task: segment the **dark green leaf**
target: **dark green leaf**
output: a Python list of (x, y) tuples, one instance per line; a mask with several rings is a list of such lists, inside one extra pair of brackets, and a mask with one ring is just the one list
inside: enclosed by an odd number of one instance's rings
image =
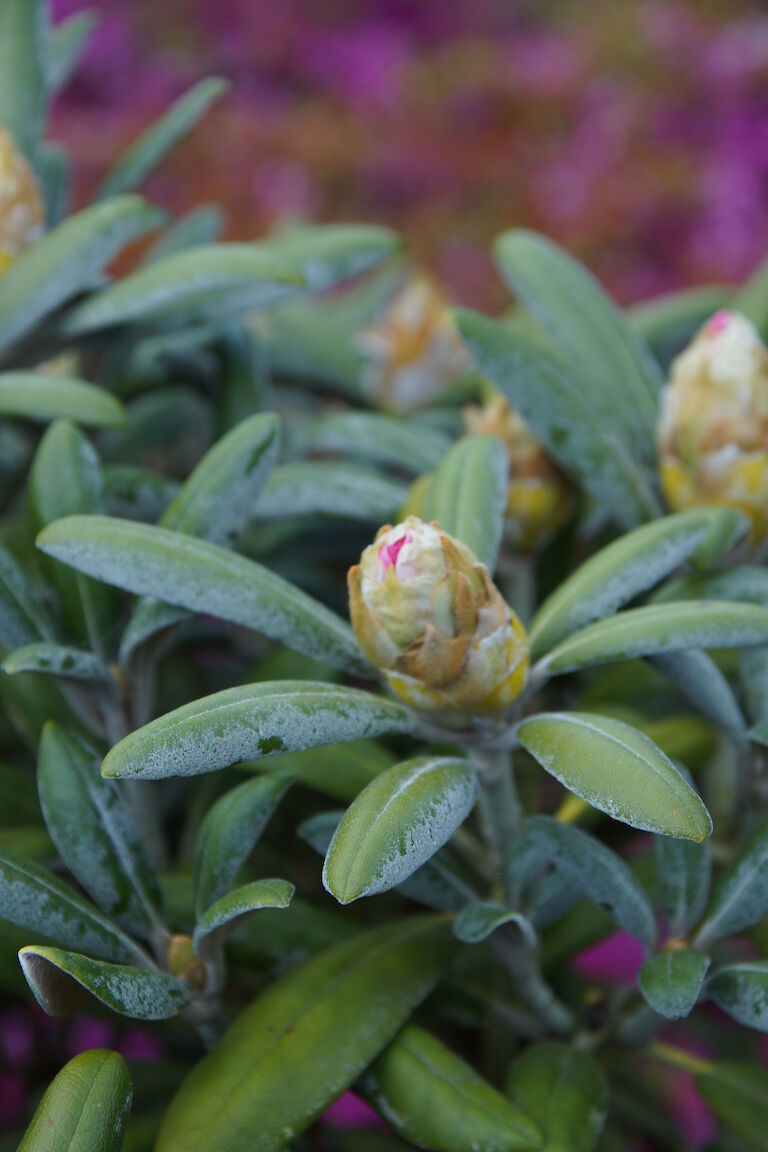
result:
[(253, 510), (253, 518), (257, 520), (281, 520), (285, 517), (299, 515), (358, 520), (377, 524), (394, 519), (407, 496), (407, 485), (361, 467), (343, 463), (323, 461), (319, 462), (301, 462), (278, 465), (272, 472)]
[(36, 599), (30, 587), (30, 581), (10, 552), (0, 543), (0, 645), (13, 649), (52, 635), (53, 627), (46, 613)]
[(366, 933), (325, 952), (275, 984), (237, 1018), (212, 1054), (197, 1064), (169, 1106), (158, 1136), (155, 1152), (199, 1152), (200, 1148), (225, 1149), (229, 1152), (276, 1152), (306, 1129), (392, 1039), (435, 984), (451, 957), (450, 930), (443, 918), (413, 917)]
[(708, 981), (706, 989), (707, 995), (724, 1011), (741, 1024), (764, 1032), (768, 1031), (768, 961), (745, 962), (721, 966)]
[(14, 675), (26, 672), (36, 672), (61, 678), (106, 684), (115, 687), (115, 682), (106, 664), (97, 656), (92, 653), (50, 642), (38, 641), (20, 647), (11, 652), (2, 662), (2, 670), (8, 675)]
[(44, 131), (46, 114), (46, 13), (42, 0), (4, 0), (0, 7), (0, 123), (10, 134), (19, 149), (34, 163)]
[(533, 1149), (541, 1147), (541, 1137), (537, 1127), (462, 1059), (433, 1036), (410, 1024), (393, 1041), (363, 1078), (364, 1090), (375, 1106), (399, 1134), (419, 1147), (439, 1152), (465, 1152), (468, 1148), (487, 1152), (511, 1152), (518, 1149)]
[(235, 889), (212, 903), (197, 920), (193, 937), (194, 947), (201, 955), (228, 931), (232, 929), (238, 921), (256, 911), (268, 908), (288, 908), (294, 892), (294, 886), (285, 880), (275, 879), (261, 879)]
[(77, 67), (96, 24), (97, 20), (95, 12), (87, 10), (79, 12), (60, 22), (50, 29), (48, 35), (47, 68), (47, 84), (50, 95), (55, 95), (65, 86)]
[(306, 654), (346, 670), (365, 671), (367, 667), (351, 629), (338, 616), (288, 582), (258, 564), (219, 546), (177, 532), (114, 518), (71, 516), (47, 528), (38, 539), (38, 546), (48, 554), (82, 572), (136, 594), (149, 595), (192, 611), (198, 611), (251, 628)]
[(491, 903), (476, 901), (464, 906), (455, 919), (453, 929), (456, 938), (465, 943), (477, 943), (484, 940), (499, 928), (508, 923), (514, 923), (519, 929), (528, 947), (535, 947), (537, 942), (536, 932), (531, 923), (522, 913)]
[(697, 1002), (710, 962), (709, 957), (700, 952), (686, 949), (681, 951), (667, 951), (649, 959), (638, 972), (638, 984), (646, 1001), (654, 1011), (668, 1019), (680, 1019), (689, 1015)]
[(91, 1049), (80, 1054), (66, 1064), (45, 1091), (17, 1152), (120, 1152), (132, 1099), (131, 1078), (125, 1060), (118, 1053), (100, 1049)]
[(516, 732), (522, 745), (550, 774), (593, 806), (634, 827), (697, 841), (706, 839), (712, 832), (712, 823), (704, 804), (680, 772), (649, 737), (619, 720), (584, 712), (541, 713), (521, 722)]
[(430, 486), (425, 519), (438, 521), (446, 532), (460, 540), (493, 572), (502, 536), (506, 509), (509, 466), (507, 451), (500, 438), (489, 436), (465, 436), (451, 448), (435, 473)]
[(227, 690), (191, 703), (161, 717), (123, 739), (107, 755), (102, 770), (105, 776), (153, 779), (212, 771), (244, 760), (298, 750), (318, 744), (410, 731), (414, 721), (406, 709), (394, 702), (361, 690), (309, 682), (282, 681), (250, 685)]
[(298, 268), (308, 287), (316, 291), (330, 287), (339, 282), (361, 274), (395, 253), (400, 245), (399, 237), (387, 227), (363, 224), (324, 224), (292, 227), (273, 235), (267, 243), (268, 249)]
[(192, 999), (193, 991), (190, 985), (168, 973), (92, 959), (80, 954), (42, 946), (27, 946), (20, 951), (19, 958), (26, 979), (40, 1006), (50, 1015), (57, 1016), (74, 1014), (89, 1007), (91, 996), (118, 1014), (141, 1020), (165, 1020), (177, 1015)]
[(161, 901), (159, 888), (135, 822), (121, 790), (114, 782), (102, 779), (99, 773), (99, 758), (82, 740), (52, 722), (43, 729), (38, 758), (38, 783), (41, 807), (52, 839), (68, 868), (96, 903), (119, 923), (148, 937), (163, 931), (159, 910)]
[(721, 1061), (710, 1065), (709, 1069), (696, 1075), (695, 1080), (697, 1089), (719, 1118), (731, 1128), (749, 1141), (751, 1145), (764, 1151), (768, 1149), (768, 1071), (753, 1064)]
[(239, 766), (250, 771), (265, 772), (275, 771), (296, 777), (302, 784), (317, 790), (334, 799), (350, 803), (362, 789), (384, 770), (393, 766), (398, 761), (394, 754), (371, 740), (321, 746), (300, 752), (284, 754), (268, 760), (259, 760)]
[(768, 820), (763, 820), (725, 872), (716, 888), (708, 913), (696, 939), (697, 946), (707, 947), (714, 941), (736, 934), (760, 920), (768, 909)]
[(185, 249), (211, 243), (219, 239), (224, 227), (224, 214), (219, 206), (211, 204), (201, 206), (193, 210), (173, 221), (144, 257), (144, 264), (154, 263), (167, 256)]
[(544, 1136), (543, 1152), (590, 1152), (597, 1144), (608, 1110), (608, 1087), (603, 1071), (595, 1059), (586, 1052), (556, 1042), (543, 1042), (533, 1046), (515, 1061), (510, 1070), (506, 1084), (506, 1093), (510, 1100), (537, 1124)]
[(351, 411), (334, 413), (314, 419), (298, 426), (289, 439), (293, 451), (299, 453), (335, 453), (345, 456), (360, 457), (367, 462), (375, 462), (400, 468), (409, 473), (418, 474), (436, 467), (450, 447), (451, 441), (440, 432), (413, 425), (405, 420), (377, 413)]
[(323, 872), (323, 885), (343, 904), (387, 890), (401, 883), (431, 857), (453, 834), (473, 808), (478, 790), (475, 768), (467, 760), (426, 756), (407, 761), (383, 772), (362, 791), (345, 814), (335, 833), (326, 856)]
[(712, 659), (703, 652), (690, 649), (665, 653), (651, 658), (651, 663), (701, 714), (726, 731), (736, 740), (746, 740), (747, 726), (739, 704), (727, 679)]
[(705, 910), (709, 896), (711, 869), (711, 853), (709, 842), (699, 843), (678, 840), (665, 836), (655, 837), (655, 850), (657, 869), (657, 893), (659, 906), (669, 921), (669, 929), (672, 936), (684, 938), (698, 922)]

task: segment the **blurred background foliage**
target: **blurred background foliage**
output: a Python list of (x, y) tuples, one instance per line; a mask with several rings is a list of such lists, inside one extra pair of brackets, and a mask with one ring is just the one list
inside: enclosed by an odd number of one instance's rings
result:
[[(281, 220), (362, 220), (390, 224), (402, 232), (410, 249), (436, 272), (454, 301), (487, 309), (502, 308), (506, 297), (487, 256), (490, 239), (513, 224), (537, 228), (571, 249), (626, 303), (700, 282), (739, 281), (751, 273), (768, 245), (768, 8), (741, 0), (475, 0), (471, 4), (436, 0), (163, 0), (98, 0), (100, 20), (83, 68), (59, 100), (51, 131), (76, 157), (78, 201), (84, 203), (119, 150), (192, 80), (214, 72), (231, 80), (233, 93), (215, 109), (208, 130), (193, 134), (148, 185), (149, 196), (177, 212), (209, 199), (227, 206), (229, 238), (253, 238)], [(58, 19), (88, 6), (87, 0), (54, 0)]]

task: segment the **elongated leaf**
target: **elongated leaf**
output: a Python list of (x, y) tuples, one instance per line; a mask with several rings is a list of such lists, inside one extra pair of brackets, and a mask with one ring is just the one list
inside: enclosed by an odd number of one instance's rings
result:
[(104, 500), (108, 515), (155, 524), (180, 489), (177, 482), (152, 471), (132, 465), (112, 465), (103, 468)]
[(680, 1019), (689, 1015), (697, 1002), (710, 962), (709, 957), (700, 952), (686, 949), (682, 951), (668, 951), (653, 957), (638, 972), (638, 984), (646, 1001), (654, 1011), (668, 1019)]
[(564, 358), (577, 361), (589, 384), (590, 395), (602, 420), (608, 421), (621, 430), (622, 437), (639, 458), (653, 464), (658, 394), (663, 381), (660, 369), (649, 350), (596, 280), (586, 269), (546, 237), (526, 230), (512, 230), (495, 239), (494, 250), (497, 267), (503, 279), (549, 336)]
[[(61, 517), (76, 513), (98, 513), (103, 507), (103, 482), (99, 460), (93, 447), (76, 426), (67, 421), (60, 420), (50, 426), (41, 440), (30, 471), (28, 483), (28, 510), (34, 529), (38, 531)], [(103, 637), (110, 627), (112, 598), (108, 589), (73, 572), (64, 565), (48, 561), (45, 567), (55, 588), (64, 621), (70, 637), (99, 651)]]
[(195, 895), (196, 913), (199, 917), (231, 887), (292, 780), (289, 775), (278, 772), (248, 781), (231, 790), (217, 800), (207, 814), (200, 828), (195, 849)]
[(343, 904), (390, 889), (412, 874), (446, 842), (466, 818), (474, 805), (477, 792), (475, 768), (466, 760), (443, 757), (419, 757), (386, 770), (362, 791), (346, 813), (335, 833), (326, 856), (323, 872), (323, 885)]
[(692, 649), (666, 653), (652, 658), (652, 665), (681, 692), (698, 711), (738, 740), (745, 740), (747, 732), (747, 726), (739, 704), (726, 678), (711, 658), (702, 652)]
[(96, 24), (96, 16), (94, 12), (86, 10), (75, 14), (55, 25), (48, 31), (47, 72), (47, 87), (50, 95), (55, 95), (65, 86), (77, 67)]
[(38, 152), (38, 170), (44, 202), (45, 216), (49, 230), (59, 224), (69, 212), (72, 188), (72, 175), (70, 157), (64, 149), (56, 145), (44, 142)]
[(123, 932), (73, 889), (44, 868), (22, 857), (0, 849), (0, 918), (27, 930), (42, 932), (66, 946), (84, 948), (91, 954), (110, 960), (133, 960), (142, 955), (140, 949)]
[(420, 1028), (409, 1024), (393, 1041), (362, 1079), (365, 1093), (398, 1133), (415, 1145), (438, 1152), (463, 1152), (467, 1149), (481, 1149), (485, 1152), (510, 1152), (541, 1147), (541, 1137), (536, 1125), (475, 1072), (473, 1068), (436, 1038)]
[(506, 448), (499, 438), (488, 436), (465, 436), (449, 451), (435, 473), (429, 489), (427, 519), (439, 521), (444, 530), (467, 545), (492, 573), (494, 568), (503, 530), (506, 507), (509, 464)]
[(602, 1069), (593, 1057), (586, 1052), (557, 1043), (547, 1041), (531, 1046), (510, 1068), (505, 1090), (510, 1100), (537, 1124), (544, 1136), (543, 1152), (590, 1152), (596, 1145), (604, 1124), (608, 1109), (608, 1086)]
[(348, 670), (365, 671), (367, 667), (350, 627), (327, 608), (265, 568), (223, 548), (183, 534), (115, 518), (71, 516), (49, 527), (38, 537), (38, 546), (46, 553), (84, 573), (137, 594), (149, 595), (190, 610), (203, 612), (261, 632), (303, 654), (319, 657), (333, 666)]
[(438, 431), (414, 426), (404, 420), (376, 413), (350, 411), (330, 414), (299, 425), (290, 438), (291, 449), (298, 453), (330, 452), (395, 466), (409, 473), (418, 474), (436, 467), (450, 447), (452, 441)]
[(728, 1061), (719, 1061), (710, 1065), (708, 1070), (694, 1076), (698, 1091), (720, 1119), (745, 1138), (757, 1149), (768, 1150), (768, 1071), (752, 1063), (739, 1063)]
[(270, 251), (299, 268), (308, 287), (316, 291), (326, 288), (368, 270), (396, 252), (400, 245), (400, 238), (388, 228), (365, 224), (298, 225), (270, 237), (267, 245)]
[(345, 687), (309, 682), (283, 681), (242, 686), (220, 692), (179, 708), (125, 737), (107, 754), (102, 769), (104, 776), (152, 779), (212, 771), (248, 759), (299, 750), (315, 745), (410, 731), (414, 722), (404, 707), (371, 693)]
[(407, 497), (407, 486), (361, 467), (333, 462), (299, 462), (276, 466), (272, 472), (253, 511), (256, 520), (279, 520), (292, 515), (319, 515), (335, 519), (354, 519), (378, 524), (394, 518)]
[(416, 917), (370, 931), (321, 954), (273, 985), (235, 1021), (212, 1054), (197, 1064), (170, 1104), (158, 1135), (155, 1152), (195, 1152), (202, 1147), (226, 1149), (230, 1152), (278, 1152), (289, 1138), (299, 1135), (330, 1102), (351, 1083), (396, 1034), (436, 982), (451, 957), (450, 930), (442, 918)]
[(724, 965), (717, 970), (707, 983), (706, 994), (724, 1011), (741, 1024), (764, 1032), (768, 1031), (768, 960)]
[(647, 736), (623, 722), (591, 713), (542, 713), (523, 721), (516, 730), (521, 743), (551, 775), (595, 807), (616, 819), (636, 827), (686, 839), (702, 841), (712, 833), (712, 823), (704, 804), (675, 766)]
[(296, 777), (304, 785), (317, 790), (334, 799), (350, 803), (362, 789), (384, 770), (391, 767), (398, 761), (393, 753), (369, 740), (322, 746), (296, 753), (284, 754), (268, 760), (259, 760), (239, 766), (250, 771), (265, 772), (275, 771)]
[(547, 446), (553, 456), (623, 528), (632, 528), (661, 513), (659, 501), (645, 471), (607, 420), (595, 418), (596, 404), (586, 393), (583, 379), (569, 362), (561, 360), (548, 349), (512, 327), (461, 308), (456, 314), (459, 331), (470, 349), (478, 368), (504, 394), (525, 419), (538, 439)]
[(582, 565), (552, 593), (537, 612), (530, 630), (531, 656), (537, 659), (566, 637), (596, 620), (611, 615), (642, 592), (646, 591), (672, 572), (691, 555), (704, 538), (716, 515), (712, 509), (698, 509), (659, 519), (623, 536), (599, 551)]
[(26, 979), (40, 1006), (51, 1016), (70, 1015), (89, 1005), (90, 995), (118, 1014), (144, 1020), (165, 1020), (177, 1015), (192, 999), (193, 991), (190, 985), (168, 973), (92, 959), (77, 953), (41, 946), (27, 946), (20, 951), (19, 958)]
[(545, 816), (535, 816), (526, 821), (523, 836), (508, 857), (508, 874), (514, 884), (516, 871), (521, 867), (529, 869), (536, 861), (553, 865), (569, 877), (571, 884), (606, 912), (626, 931), (652, 946), (656, 937), (656, 926), (653, 912), (645, 892), (625, 862), (601, 842), (579, 829)]
[(51, 376), (33, 372), (0, 373), (0, 416), (22, 418), (43, 423), (63, 416), (85, 426), (108, 427), (122, 426), (125, 422), (125, 413), (120, 403), (105, 390), (74, 378)]
[(196, 922), (193, 940), (195, 949), (201, 954), (227, 931), (234, 927), (239, 920), (255, 911), (267, 908), (288, 908), (295, 889), (288, 881), (277, 879), (262, 879), (238, 888), (221, 897), (208, 907)]
[(37, 601), (29, 587), (29, 581), (11, 553), (0, 542), (0, 645), (13, 649), (35, 641), (42, 637), (50, 637), (53, 632), (53, 626), (42, 606)]
[(537, 942), (536, 932), (529, 920), (520, 912), (491, 903), (475, 901), (464, 906), (454, 921), (453, 931), (456, 938), (465, 943), (477, 943), (486, 939), (499, 928), (509, 923), (514, 923), (519, 929), (527, 945), (533, 948)]
[(39, 322), (65, 302), (93, 285), (96, 276), (128, 241), (159, 226), (163, 218), (161, 213), (137, 196), (123, 196), (91, 207), (68, 218), (25, 252), (4, 275), (0, 284), (0, 351), (14, 343), (35, 328)]
[(95, 654), (45, 641), (28, 644), (16, 649), (2, 661), (2, 670), (8, 675), (14, 675), (25, 672), (36, 672), (62, 678), (116, 685), (106, 664)]
[(760, 920), (768, 909), (768, 820), (763, 820), (727, 869), (717, 886), (705, 920), (696, 938), (697, 947), (708, 947), (712, 942), (740, 932)]
[(80, 335), (117, 325), (151, 321), (184, 323), (225, 316), (272, 305), (304, 285), (303, 279), (291, 264), (284, 262), (265, 245), (228, 243), (204, 245), (180, 251), (140, 268), (119, 282), (108, 287), (71, 311), (64, 323), (64, 330), (70, 335)]
[(699, 921), (706, 908), (710, 889), (711, 865), (711, 853), (709, 842), (699, 843), (677, 840), (664, 836), (658, 836), (654, 845), (657, 869), (657, 896), (660, 908), (668, 919), (670, 935), (677, 937), (685, 937)]
[(735, 295), (732, 300), (731, 307), (751, 320), (758, 327), (764, 339), (768, 330), (768, 261), (763, 260), (749, 279)]
[(188, 134), (210, 107), (228, 88), (227, 82), (218, 78), (209, 78), (198, 83), (173, 103), (162, 116), (145, 131), (120, 157), (108, 174), (98, 190), (96, 198), (102, 200), (137, 188), (184, 136)]
[(732, 286), (715, 284), (666, 293), (629, 308), (627, 317), (632, 328), (652, 350), (662, 365), (668, 365), (673, 357), (687, 345), (697, 331), (718, 310), (729, 307), (733, 292)]
[(120, 1054), (103, 1049), (91, 1049), (76, 1056), (65, 1065), (45, 1091), (17, 1152), (120, 1152), (132, 1100), (131, 1080), (127, 1064)]
[(119, 787), (99, 775), (99, 758), (82, 740), (52, 722), (43, 729), (38, 758), (38, 784), (43, 814), (52, 839), (68, 868), (96, 903), (119, 923), (147, 937), (162, 929), (159, 910), (161, 902), (159, 887), (134, 820)]
[(754, 605), (711, 601), (684, 602), (626, 610), (589, 626), (560, 643), (537, 665), (544, 673), (558, 675), (599, 664), (696, 648), (712, 649), (758, 645), (768, 643), (768, 609)]
[(655, 603), (667, 603), (685, 600), (718, 600), (747, 603), (768, 606), (768, 569), (754, 566), (739, 566), (739, 567), (716, 572), (686, 577), (670, 582), (658, 591), (654, 598)]
[(209, 204), (194, 209), (173, 221), (144, 257), (144, 264), (155, 263), (159, 260), (178, 251), (211, 243), (218, 240), (224, 228), (224, 213), (217, 205)]
[(0, 7), (0, 123), (9, 132), (18, 148), (34, 162), (43, 133), (46, 113), (45, 39), (45, 9), (41, 0), (5, 0)]

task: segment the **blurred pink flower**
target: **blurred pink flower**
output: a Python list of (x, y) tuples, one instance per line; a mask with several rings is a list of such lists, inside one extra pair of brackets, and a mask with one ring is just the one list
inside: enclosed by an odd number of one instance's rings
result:
[(646, 949), (644, 944), (637, 938), (624, 931), (618, 931), (580, 953), (572, 962), (572, 969), (584, 980), (614, 985), (635, 984), (638, 970), (646, 959)]
[(26, 1095), (25, 1085), (22, 1076), (18, 1073), (0, 1069), (0, 1131), (7, 1131), (12, 1129), (21, 1121), (24, 1110)]
[(117, 1037), (117, 1029), (114, 1023), (108, 1019), (95, 1016), (83, 1015), (75, 1018), (68, 1029), (66, 1039), (66, 1054), (68, 1060), (85, 1051), (96, 1048), (114, 1048)]
[(321, 1122), (329, 1127), (342, 1128), (361, 1128), (382, 1127), (386, 1126), (377, 1113), (363, 1100), (353, 1092), (347, 1091), (332, 1104), (322, 1115)]

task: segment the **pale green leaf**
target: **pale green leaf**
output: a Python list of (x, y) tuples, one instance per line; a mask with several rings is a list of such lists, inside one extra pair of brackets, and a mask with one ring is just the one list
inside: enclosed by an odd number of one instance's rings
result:
[(116, 1052), (95, 1048), (78, 1054), (64, 1066), (47, 1088), (18, 1147), (18, 1152), (121, 1152), (132, 1099), (131, 1079), (126, 1061)]
[(121, 404), (103, 389), (74, 378), (31, 372), (0, 373), (0, 417), (25, 419), (36, 422), (47, 422), (63, 417), (85, 426), (104, 427), (119, 427), (125, 423), (125, 413)]
[(509, 467), (507, 451), (500, 438), (489, 436), (465, 436), (448, 452), (432, 478), (427, 499), (426, 519), (438, 521), (446, 532), (460, 540), (493, 572), (503, 532), (506, 508)]

